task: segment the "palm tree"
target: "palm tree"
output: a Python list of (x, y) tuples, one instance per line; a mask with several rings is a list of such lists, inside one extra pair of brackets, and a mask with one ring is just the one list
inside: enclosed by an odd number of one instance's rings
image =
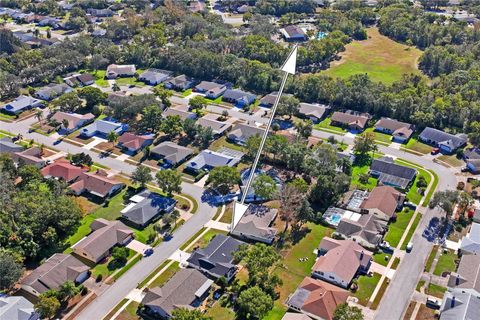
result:
[(43, 111), (41, 110), (37, 110), (35, 114), (35, 116), (40, 123), (43, 118)]
[(118, 137), (119, 137), (117, 132), (113, 131), (110, 131), (107, 136), (108, 141), (112, 143), (112, 148), (114, 147), (116, 142), (118, 141)]
[(68, 130), (69, 122), (67, 119), (63, 119), (62, 122), (62, 124), (65, 130)]

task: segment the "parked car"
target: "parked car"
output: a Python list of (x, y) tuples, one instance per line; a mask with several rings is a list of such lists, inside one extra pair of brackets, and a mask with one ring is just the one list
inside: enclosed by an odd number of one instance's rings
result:
[(406, 202), (405, 201), (404, 206), (409, 208), (413, 210), (416, 210), (416, 204), (415, 204), (411, 202)]
[(438, 148), (433, 148), (431, 152), (431, 155), (435, 155), (439, 153), (440, 151), (440, 149)]
[(434, 309), (439, 309), (441, 306), (441, 302), (439, 300), (432, 298), (427, 298), (426, 305), (426, 306), (431, 308)]
[(385, 241), (383, 241), (379, 246), (384, 252), (389, 253), (394, 251), (394, 248), (391, 246), (390, 246), (389, 242)]
[(411, 252), (411, 251), (413, 248), (413, 242), (409, 242), (406, 247), (406, 251), (407, 253)]
[(147, 257), (151, 255), (151, 253), (152, 255), (154, 251), (153, 248), (149, 248), (145, 249), (143, 253), (144, 257)]

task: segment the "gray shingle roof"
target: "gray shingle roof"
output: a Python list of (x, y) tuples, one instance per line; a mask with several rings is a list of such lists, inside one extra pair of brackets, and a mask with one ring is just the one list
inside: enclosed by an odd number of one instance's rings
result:
[(381, 232), (387, 227), (387, 222), (381, 220), (372, 214), (363, 214), (358, 221), (354, 221), (349, 219), (342, 218), (337, 227), (336, 232), (337, 233), (347, 237), (357, 236), (374, 246), (378, 245), (382, 238)]
[(199, 170), (207, 166), (210, 167), (217, 167), (226, 165), (231, 167), (235, 165), (240, 161), (241, 157), (236, 157), (224, 153), (212, 151), (207, 149), (200, 152), (197, 156), (192, 159), (187, 163), (187, 167), (195, 170)]
[(457, 272), (451, 274), (448, 283), (448, 287), (455, 289), (461, 289), (459, 290), (469, 289), (476, 292), (480, 296), (480, 255), (463, 255), (461, 259), (458, 267)]
[(136, 195), (144, 198), (141, 201), (136, 203), (132, 206), (126, 211), (122, 213), (123, 217), (139, 225), (145, 225), (154, 218), (161, 213), (169, 212), (173, 211), (176, 201), (172, 198), (165, 197), (153, 192), (146, 190)]
[(156, 69), (150, 68), (152, 69), (148, 69), (139, 76), (139, 80), (143, 81), (147, 81), (151, 83), (160, 83), (165, 81), (169, 79), (172, 73), (171, 71)]
[(467, 293), (461, 293), (457, 292), (453, 293), (447, 291), (444, 296), (441, 308), (440, 309), (440, 320), (471, 320), (480, 319), (480, 297)]
[(429, 127), (426, 127), (422, 132), (419, 137), (423, 140), (428, 140), (433, 142), (451, 147), (452, 150), (456, 149), (462, 146), (466, 143), (468, 139), (466, 135), (464, 134), (453, 135), (440, 130)]
[(39, 315), (35, 312), (33, 304), (22, 296), (8, 296), (0, 293), (0, 319), (11, 320), (35, 320), (39, 319)]
[(97, 120), (94, 122), (82, 129), (82, 133), (100, 132), (101, 133), (107, 134), (118, 129), (118, 128), (122, 126), (122, 123), (113, 122), (104, 120)]
[(242, 100), (246, 103), (250, 103), (256, 99), (256, 97), (254, 94), (240, 90), (236, 89), (228, 89), (230, 90), (226, 90), (223, 96), (224, 99), (239, 101)]
[(227, 131), (232, 127), (232, 123), (230, 122), (223, 121), (219, 121), (207, 115), (197, 120), (197, 124), (205, 128), (211, 128), (213, 132), (213, 134), (218, 135), (220, 135)]
[(177, 164), (185, 159), (193, 153), (193, 150), (189, 148), (181, 146), (177, 144), (172, 142), (167, 141), (163, 142), (151, 149), (151, 153), (158, 156), (163, 158), (173, 164)]
[(146, 294), (141, 303), (146, 306), (152, 306), (160, 308), (170, 315), (175, 308), (190, 306), (198, 299), (199, 290), (203, 291), (211, 286), (213, 282), (200, 272), (194, 269), (181, 269), (162, 287), (156, 287), (149, 290)]
[(391, 158), (384, 157), (380, 159), (374, 159), (369, 170), (374, 171), (381, 173), (379, 180), (385, 183), (398, 185), (404, 188), (412, 181), (417, 173), (415, 169), (397, 164), (395, 164)]
[(214, 82), (206, 81), (201, 81), (197, 86), (196, 84), (195, 89), (199, 91), (207, 91), (221, 87), (225, 87), (223, 86), (225, 85)]
[(42, 104), (41, 100), (39, 100), (29, 96), (21, 95), (13, 101), (4, 105), (2, 108), (6, 111), (16, 113), (21, 111), (27, 108), (38, 106)]
[(196, 117), (195, 113), (179, 109), (175, 108), (167, 108), (162, 114), (163, 117), (172, 116), (179, 116), (182, 120), (186, 120), (188, 118), (193, 119), (197, 118)]
[(242, 217), (235, 227), (233, 233), (237, 234), (241, 234), (246, 237), (253, 236), (259, 238), (263, 238), (266, 240), (273, 240), (277, 232), (276, 228), (270, 226), (274, 220), (277, 215), (278, 210), (259, 205), (250, 204), (247, 210)]
[(301, 103), (300, 102), (299, 109), (299, 113), (302, 115), (309, 117), (315, 117), (319, 119), (323, 118), (326, 113), (330, 110), (330, 107), (326, 105), (319, 104)]
[(0, 139), (0, 153), (9, 153), (20, 152), (24, 150), (24, 148), (20, 145), (15, 144), (10, 138), (5, 137)]
[(244, 123), (239, 123), (234, 126), (232, 130), (228, 134), (228, 138), (234, 140), (241, 141), (245, 142), (248, 138), (252, 136), (257, 135), (261, 136), (264, 132), (265, 129), (254, 126)]
[(35, 94), (39, 96), (43, 95), (47, 97), (52, 98), (59, 96), (67, 92), (71, 91), (71, 89), (67, 84), (63, 83), (61, 84), (51, 84), (47, 86), (40, 88), (42, 89), (37, 90)]
[(233, 253), (239, 249), (240, 245), (244, 244), (243, 242), (222, 234), (217, 234), (210, 242), (206, 248), (202, 249), (198, 249), (193, 252), (188, 260), (187, 260), (190, 265), (200, 268), (216, 277), (226, 276), (226, 275), (231, 269), (235, 267), (233, 263)]

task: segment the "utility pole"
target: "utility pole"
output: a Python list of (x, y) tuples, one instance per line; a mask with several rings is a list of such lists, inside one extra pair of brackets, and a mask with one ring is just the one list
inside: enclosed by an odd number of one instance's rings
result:
[(297, 48), (296, 44), (293, 49), (284, 63), (280, 70), (282, 70), (284, 73), (280, 87), (273, 106), (271, 109), (271, 115), (266, 128), (262, 136), (261, 142), (250, 171), (247, 183), (242, 193), (242, 196), (240, 202), (236, 201), (234, 204), (233, 218), (232, 220), (231, 231), (233, 229), (244, 214), (249, 206), (244, 204), (247, 195), (253, 181), (260, 157), (264, 147), (269, 131), (274, 119), (277, 108), (287, 80), (289, 74), (295, 74), (296, 64)]

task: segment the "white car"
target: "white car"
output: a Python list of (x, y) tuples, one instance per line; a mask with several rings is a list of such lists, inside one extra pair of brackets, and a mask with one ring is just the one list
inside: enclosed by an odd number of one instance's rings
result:
[(413, 248), (413, 242), (409, 242), (406, 247), (406, 251), (408, 252), (412, 252), (411, 251)]

